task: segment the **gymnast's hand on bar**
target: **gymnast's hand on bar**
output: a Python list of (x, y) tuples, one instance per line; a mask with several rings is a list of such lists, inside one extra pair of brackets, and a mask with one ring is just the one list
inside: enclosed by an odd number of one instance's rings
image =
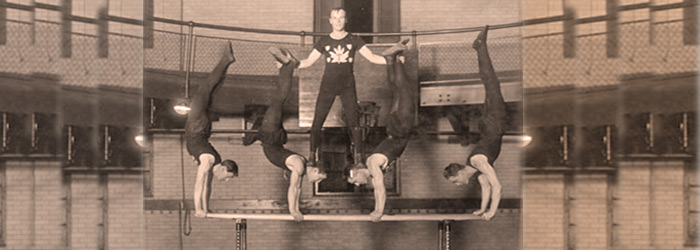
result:
[(303, 215), (302, 213), (297, 211), (298, 212), (294, 212), (290, 214), (295, 218), (293, 219), (298, 222), (304, 221), (303, 220)]
[(496, 210), (494, 209), (492, 209), (482, 215), (482, 218), (485, 220), (490, 220), (495, 216)]
[(203, 210), (197, 210), (194, 215), (196, 217), (201, 218), (205, 218), (207, 214), (207, 211)]
[(371, 212), (370, 214), (370, 218), (373, 222), (377, 222), (381, 221), (381, 217), (383, 216), (383, 212), (374, 210), (376, 211)]

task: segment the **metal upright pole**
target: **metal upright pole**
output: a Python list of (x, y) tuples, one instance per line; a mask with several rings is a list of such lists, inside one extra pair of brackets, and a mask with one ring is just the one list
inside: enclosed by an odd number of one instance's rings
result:
[(190, 67), (192, 54), (193, 38), (193, 34), (194, 22), (190, 21), (189, 24), (189, 30), (187, 52), (186, 72), (185, 87), (185, 99), (189, 98), (190, 73)]
[(444, 229), (444, 221), (440, 221), (438, 224), (438, 248), (439, 250), (443, 250), (443, 246), (444, 232), (443, 227)]
[(241, 250), (241, 237), (242, 225), (240, 220), (236, 220), (236, 250)]
[(450, 238), (451, 226), (450, 221), (445, 221), (444, 227), (445, 226), (444, 232), (445, 236), (445, 245), (444, 243), (445, 248), (443, 249), (448, 250), (450, 249)]
[(247, 226), (246, 219), (242, 219), (242, 250), (247, 250)]

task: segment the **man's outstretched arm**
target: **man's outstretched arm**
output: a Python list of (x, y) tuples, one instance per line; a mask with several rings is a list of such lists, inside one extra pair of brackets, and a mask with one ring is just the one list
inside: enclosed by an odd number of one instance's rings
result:
[(487, 158), (482, 155), (476, 155), (470, 159), (472, 165), (478, 170), (485, 176), (491, 187), (491, 203), (488, 211), (481, 216), (486, 220), (490, 220), (495, 214), (498, 208), (500, 202), (501, 196), (501, 190), (502, 188), (495, 171), (493, 167), (489, 164)]
[(294, 217), (295, 221), (299, 221), (303, 220), (303, 216), (299, 210), (299, 198), (300, 194), (302, 177), (299, 171), (293, 170), (290, 176), (287, 198), (288, 202), (289, 210), (290, 214)]
[(486, 176), (482, 174), (478, 174), (480, 175), (477, 177), (481, 187), (482, 193), (482, 197), (480, 209), (472, 213), (475, 215), (482, 215), (487, 210), (488, 204), (491, 199), (491, 186)]
[(306, 59), (300, 60), (300, 64), (299, 64), (298, 68), (306, 68), (312, 65), (320, 58), (322, 54), (318, 51), (315, 49), (313, 49), (310, 53), (308, 57)]
[(303, 216), (299, 210), (299, 200), (301, 188), (301, 184), (303, 177), (302, 175), (305, 167), (303, 157), (296, 155), (290, 155), (286, 160), (285, 164), (291, 172), (289, 179), (289, 184), (287, 196), (289, 210), (290, 214), (294, 217), (295, 221), (299, 221), (303, 220)]
[(203, 154), (199, 156), (200, 162), (197, 172), (196, 177), (194, 191), (194, 195), (195, 217), (205, 217), (208, 212), (208, 200), (206, 195), (211, 187), (210, 177), (208, 176), (212, 175), (211, 169), (214, 161), (215, 161), (213, 156), (209, 154)]
[(384, 57), (377, 55), (374, 54), (367, 46), (363, 46), (358, 52), (369, 61), (374, 64), (379, 64), (383, 65), (386, 64), (386, 60)]
[(372, 177), (372, 184), (374, 188), (375, 205), (375, 209), (370, 214), (371, 219), (376, 222), (380, 221), (384, 211), (386, 199), (386, 190), (383, 179), (383, 174), (380, 168), (381, 164), (374, 163), (372, 162), (368, 162), (368, 168)]

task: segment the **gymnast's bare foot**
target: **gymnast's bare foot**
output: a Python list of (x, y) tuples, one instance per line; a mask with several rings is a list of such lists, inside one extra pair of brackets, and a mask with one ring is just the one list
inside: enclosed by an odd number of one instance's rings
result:
[(299, 66), (300, 62), (291, 52), (291, 51), (285, 48), (280, 49), (284, 52), (289, 60), (289, 63), (295, 68)]
[(268, 52), (272, 54), (278, 62), (284, 65), (290, 62), (290, 58), (286, 55), (285, 54), (280, 48), (276, 47), (269, 47), (268, 50)]
[(485, 26), (483, 30), (479, 33), (477, 37), (474, 41), (472, 47), (477, 50), (478, 50), (481, 48), (486, 46), (487, 32), (488, 34), (489, 25)]
[(243, 139), (242, 137), (243, 143), (243, 145), (246, 146), (253, 144), (255, 141), (259, 140), (259, 136), (258, 133), (245, 133)]
[(224, 60), (230, 63), (232, 63), (236, 61), (233, 50), (232, 45), (232, 44), (229, 40), (225, 46), (224, 50), (224, 54), (222, 60)]
[(406, 39), (385, 50), (380, 54), (383, 56), (394, 56), (406, 50), (407, 49), (406, 44), (408, 43), (409, 39)]
[(306, 162), (307, 167), (316, 167), (317, 165), (316, 160), (316, 156), (314, 152), (312, 152), (309, 157), (307, 163)]

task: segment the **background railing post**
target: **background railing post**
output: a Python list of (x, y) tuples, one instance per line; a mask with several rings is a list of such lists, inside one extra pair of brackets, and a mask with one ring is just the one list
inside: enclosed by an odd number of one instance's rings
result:
[(412, 33), (412, 38), (411, 38), (414, 48), (418, 49), (417, 48), (417, 31), (413, 30)]
[(574, 10), (570, 8), (565, 8), (564, 11), (565, 18), (563, 22), (563, 53), (565, 58), (574, 58), (576, 55), (576, 45), (575, 16)]
[(70, 58), (72, 55), (72, 22), (71, 18), (72, 12), (71, 14), (72, 8), (72, 0), (61, 0), (61, 41), (60, 39), (61, 56), (63, 58)]
[(149, 49), (154, 48), (154, 0), (144, 0), (143, 13), (143, 19), (144, 23), (143, 28), (143, 45), (144, 49)]
[(0, 0), (0, 45), (5, 45), (7, 42), (7, 8), (4, 6), (7, 1), (8, 0)]
[(607, 18), (606, 23), (606, 52), (608, 58), (618, 58), (619, 44), (618, 21), (618, 0), (606, 0), (606, 4), (608, 20)]
[(192, 59), (191, 56), (192, 58), (193, 36), (194, 22), (190, 21), (189, 24), (189, 31), (187, 49), (186, 69), (185, 90), (185, 99), (189, 98), (190, 73), (190, 68)]

